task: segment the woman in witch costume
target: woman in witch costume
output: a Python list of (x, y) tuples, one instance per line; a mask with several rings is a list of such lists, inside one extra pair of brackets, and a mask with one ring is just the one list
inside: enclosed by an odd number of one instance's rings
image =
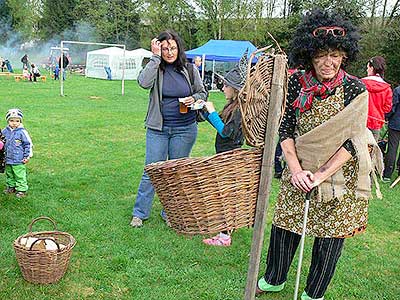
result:
[[(333, 276), (345, 239), (365, 230), (367, 223), (368, 200), (371, 188), (369, 175), (372, 168), (371, 156), (380, 163), (376, 166), (380, 172), (382, 167), (380, 153), (371, 132), (365, 127), (368, 110), (368, 96), (364, 84), (358, 79), (345, 72), (344, 68), (346, 64), (354, 59), (358, 51), (358, 42), (360, 38), (354, 26), (335, 12), (315, 9), (304, 16), (302, 21), (298, 26), (290, 45), (289, 58), (293, 64), (305, 66), (305, 71), (294, 72), (289, 81), (286, 110), (279, 131), (281, 144), (287, 164), (282, 175), (281, 186), (276, 205), (272, 227), (265, 275), (258, 281), (257, 293), (281, 291), (285, 285), (287, 274), (301, 237), (304, 208), (305, 193), (317, 187), (312, 195), (308, 216), (307, 229), (306, 233), (314, 238), (311, 265), (301, 300), (322, 299)], [(373, 144), (372, 156), (368, 151), (368, 144)]]

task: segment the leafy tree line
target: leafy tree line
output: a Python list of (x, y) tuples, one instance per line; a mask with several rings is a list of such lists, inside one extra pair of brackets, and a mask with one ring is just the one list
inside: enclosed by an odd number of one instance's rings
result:
[[(361, 43), (362, 49), (359, 61), (350, 67), (350, 71), (359, 76), (365, 75), (365, 63), (370, 56), (383, 55), (388, 62), (387, 80), (400, 82), (400, 14), (400, 0), (236, 0), (55, 0), (0, 0), (0, 21), (3, 28), (0, 32), (0, 45), (11, 40), (20, 44), (27, 41), (35, 40), (42, 41), (66, 39), (85, 40), (108, 43), (125, 43), (128, 49), (140, 47), (149, 48), (150, 40), (162, 30), (170, 28), (180, 33), (189, 49), (196, 47), (211, 39), (224, 39), (249, 40), (260, 47), (273, 43), (266, 32), (270, 32), (278, 41), (285, 48), (303, 12), (314, 7), (332, 8), (351, 19), (360, 28), (363, 38)], [(81, 28), (85, 28), (83, 36)]]

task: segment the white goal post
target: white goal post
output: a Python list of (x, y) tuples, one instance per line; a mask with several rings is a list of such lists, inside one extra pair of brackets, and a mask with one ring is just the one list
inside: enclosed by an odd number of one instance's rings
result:
[(60, 44), (60, 52), (61, 50), (60, 60), (61, 64), (60, 71), (61, 76), (60, 81), (60, 95), (64, 97), (64, 90), (63, 75), (64, 69), (63, 62), (64, 44), (77, 44), (90, 45), (111, 46), (122, 47), (123, 49), (123, 53), (122, 74), (122, 85), (121, 90), (122, 88), (121, 94), (124, 95), (124, 83), (125, 77), (124, 79), (125, 73), (125, 56), (126, 46), (122, 44), (118, 44), (98, 43), (89, 42), (73, 41), (66, 41), (62, 40)]

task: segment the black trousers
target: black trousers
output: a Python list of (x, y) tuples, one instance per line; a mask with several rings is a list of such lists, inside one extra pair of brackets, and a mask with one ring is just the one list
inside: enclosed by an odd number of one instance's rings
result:
[[(388, 147), (386, 155), (385, 154), (384, 165), (385, 165), (383, 177), (387, 178), (391, 178), (391, 177), (393, 173), (397, 155), (400, 138), (400, 131), (388, 128)], [(397, 162), (397, 169), (399, 173), (400, 171), (400, 156)]]
[[(315, 238), (313, 246), (311, 265), (309, 271), (305, 291), (307, 295), (313, 298), (319, 298), (323, 297), (332, 278), (344, 244), (344, 239), (340, 238)], [(292, 232), (282, 229), (272, 225), (270, 241), (267, 259), (267, 267), (264, 277), (267, 283), (274, 285), (279, 285), (283, 283), (287, 280), (287, 274), (300, 241), (301, 236)]]

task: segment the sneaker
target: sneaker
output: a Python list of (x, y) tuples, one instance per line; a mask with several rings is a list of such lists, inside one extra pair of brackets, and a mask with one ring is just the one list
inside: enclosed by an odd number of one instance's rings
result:
[(130, 226), (134, 227), (135, 228), (141, 227), (143, 226), (143, 222), (142, 219), (141, 219), (137, 217), (133, 216), (131, 222), (130, 221)]
[(324, 300), (324, 297), (320, 298), (311, 298), (310, 295), (309, 297), (305, 291), (304, 291), (301, 296), (301, 300)]
[(391, 178), (383, 177), (382, 180), (383, 183), (390, 183), (391, 182)]
[(205, 239), (203, 239), (203, 243), (213, 246), (222, 246), (227, 247), (231, 245), (231, 238), (228, 234), (226, 237), (224, 237), (219, 234), (211, 238)]
[(22, 198), (26, 197), (26, 192), (22, 191), (17, 191), (19, 192), (16, 192), (15, 196), (18, 198)]
[(15, 187), (8, 187), (2, 192), (5, 194), (12, 194), (16, 192)]
[(286, 282), (283, 283), (279, 285), (272, 285), (266, 282), (266, 281), (263, 276), (262, 278), (259, 279), (256, 288), (256, 296), (260, 295), (264, 293), (271, 292), (278, 292), (282, 291), (285, 286)]

